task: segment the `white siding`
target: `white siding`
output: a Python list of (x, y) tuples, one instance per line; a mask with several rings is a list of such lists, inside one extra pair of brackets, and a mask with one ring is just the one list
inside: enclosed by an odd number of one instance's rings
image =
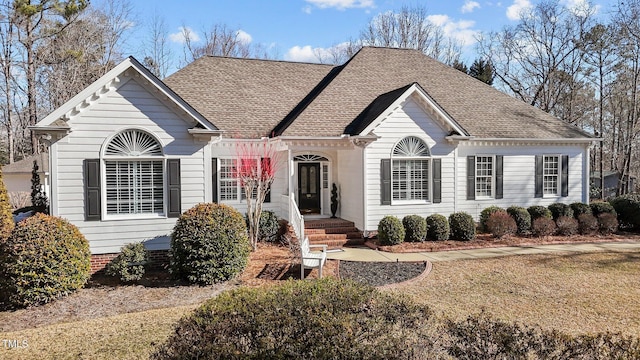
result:
[[(489, 144), (483, 146), (463, 145), (459, 147), (458, 173), (459, 175), (457, 185), (458, 206), (457, 211), (464, 211), (472, 215), (477, 220), (481, 211), (485, 208), (494, 205), (505, 208), (514, 205), (526, 207), (537, 205), (547, 206), (556, 202), (570, 203), (582, 201), (583, 187), (588, 185), (584, 184), (582, 168), (586, 150), (580, 145), (557, 146), (551, 145), (520, 145), (498, 146)], [(503, 155), (503, 199), (466, 200), (466, 184), (467, 168), (466, 157), (470, 155)], [(558, 196), (535, 198), (535, 155), (569, 155), (568, 179), (569, 183), (569, 197)]]
[[(413, 99), (409, 98), (404, 104), (390, 114), (373, 132), (381, 138), (366, 147), (366, 159), (367, 219), (363, 230), (371, 231), (377, 229), (378, 222), (386, 215), (394, 215), (400, 218), (410, 214), (417, 214), (425, 217), (435, 213), (448, 214), (454, 210), (454, 147), (444, 139), (448, 133), (424, 111)], [(409, 135), (418, 137), (425, 141), (430, 148), (432, 157), (442, 159), (442, 202), (437, 204), (430, 203), (381, 205), (380, 160), (390, 158), (393, 148), (398, 141)]]
[(365, 192), (363, 178), (363, 151), (360, 147), (352, 150), (338, 152), (337, 180), (337, 185), (339, 189), (339, 206), (338, 217), (348, 220), (353, 221), (356, 227), (360, 229), (364, 229), (364, 196)]
[(123, 77), (121, 86), (105, 94), (67, 122), (73, 131), (51, 147), (55, 157), (52, 162), (56, 167), (55, 187), (57, 195), (51, 199), (58, 202), (54, 214), (69, 220), (77, 226), (90, 242), (92, 254), (117, 252), (124, 244), (136, 241), (144, 241), (150, 249), (159, 249), (168, 248), (169, 241), (168, 237), (177, 219), (163, 217), (142, 219), (108, 220), (96, 221), (84, 221), (83, 160), (100, 158), (101, 147), (109, 137), (126, 128), (139, 128), (147, 131), (159, 139), (163, 145), (166, 158), (181, 158), (181, 182), (182, 194), (181, 205), (183, 211), (198, 203), (205, 201), (205, 161), (211, 161), (204, 156), (206, 143), (197, 142), (187, 131), (192, 126), (186, 122), (166, 105), (133, 79)]

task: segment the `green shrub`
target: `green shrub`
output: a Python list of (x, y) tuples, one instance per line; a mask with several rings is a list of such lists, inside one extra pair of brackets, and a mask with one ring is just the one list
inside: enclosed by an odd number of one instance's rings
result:
[(421, 242), (425, 240), (427, 233), (427, 225), (426, 220), (422, 217), (418, 215), (408, 215), (403, 218), (402, 223), (405, 229), (405, 241), (412, 242)]
[(505, 211), (499, 211), (492, 213), (487, 221), (487, 230), (496, 237), (500, 238), (504, 236), (513, 235), (517, 232), (517, 225), (514, 219)]
[(552, 215), (553, 220), (557, 220), (560, 217), (574, 217), (573, 211), (570, 205), (569, 205), (562, 203), (554, 203), (548, 206), (548, 208)]
[[(265, 242), (277, 242), (279, 239), (280, 224), (277, 215), (272, 211), (265, 210), (261, 212), (259, 224), (258, 240)], [(248, 228), (248, 218), (245, 214), (245, 220)]]
[(533, 221), (532, 227), (532, 231), (535, 236), (540, 237), (552, 235), (556, 232), (556, 225), (554, 221), (550, 218), (542, 216), (538, 218)]
[(531, 217), (531, 221), (535, 221), (537, 219), (541, 217), (545, 217), (551, 219), (552, 219), (552, 215), (550, 210), (546, 207), (538, 205), (533, 205), (535, 206), (530, 206), (527, 210), (529, 213)]
[(531, 216), (526, 208), (517, 206), (512, 206), (507, 209), (507, 213), (515, 220), (517, 227), (517, 233), (522, 235), (530, 233), (531, 227)]
[(564, 216), (560, 216), (556, 221), (557, 233), (564, 236), (569, 236), (578, 233), (579, 226), (578, 222), (574, 217)]
[(621, 228), (633, 230), (640, 230), (640, 202), (637, 196), (626, 195), (613, 198), (609, 202), (616, 211), (618, 220)]
[(597, 232), (599, 228), (599, 224), (597, 218), (588, 212), (587, 214), (580, 214), (578, 217), (578, 227), (580, 234), (589, 235)]
[(432, 214), (426, 218), (427, 228), (427, 239), (431, 240), (440, 241), (446, 240), (449, 238), (450, 230), (449, 224), (447, 219), (444, 215), (438, 214)]
[(604, 213), (608, 213), (617, 216), (617, 214), (615, 210), (611, 204), (607, 202), (597, 201), (599, 202), (594, 202), (590, 204), (591, 209), (594, 216), (598, 217), (600, 214)]
[(107, 265), (105, 271), (108, 276), (119, 277), (122, 282), (132, 282), (140, 280), (144, 276), (145, 268), (149, 262), (147, 250), (145, 248), (142, 242), (128, 244), (122, 247), (120, 254)]
[(171, 336), (151, 357), (157, 359), (399, 359), (423, 359), (439, 357), (430, 352), (433, 347), (435, 320), (432, 311), (425, 305), (418, 305), (406, 296), (396, 293), (382, 292), (374, 288), (352, 282), (326, 278), (315, 281), (288, 281), (281, 285), (263, 288), (240, 288), (225, 292), (209, 300), (191, 315), (180, 320)]
[(573, 209), (573, 215), (576, 219), (582, 214), (586, 214), (593, 215), (592, 212), (591, 208), (588, 204), (577, 202), (570, 204), (572, 211)]
[(598, 215), (597, 217), (599, 225), (599, 229), (602, 234), (608, 235), (617, 232), (619, 224), (615, 215), (607, 212), (605, 212)]
[(68, 294), (82, 287), (90, 277), (90, 266), (91, 256), (88, 242), (74, 225), (63, 219), (39, 213), (18, 223), (9, 237), (4, 241), (0, 241), (0, 302), (12, 307), (23, 307), (46, 303)]
[(396, 245), (402, 243), (404, 240), (405, 234), (405, 230), (401, 220), (394, 216), (386, 216), (382, 219), (381, 219), (378, 225), (378, 238), (381, 245)]
[(225, 281), (240, 273), (247, 264), (250, 247), (246, 226), (243, 216), (236, 210), (228, 205), (210, 204), (199, 204), (184, 212), (177, 221), (172, 233), (170, 253), (171, 265), (171, 271), (175, 276), (197, 284), (210, 284)]
[(490, 232), (490, 231), (487, 226), (487, 223), (491, 215), (496, 212), (500, 211), (504, 211), (506, 210), (502, 208), (494, 205), (495, 206), (490, 206), (482, 210), (479, 217), (480, 225), (480, 229), (484, 232)]
[(451, 238), (453, 239), (466, 241), (474, 239), (476, 235), (476, 227), (475, 222), (472, 216), (467, 213), (463, 212), (458, 212), (456, 213), (452, 213), (449, 217), (449, 222), (451, 234)]

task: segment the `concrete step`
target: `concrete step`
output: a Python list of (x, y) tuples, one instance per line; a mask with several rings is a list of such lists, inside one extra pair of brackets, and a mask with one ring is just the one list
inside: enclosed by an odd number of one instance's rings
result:
[(366, 241), (362, 238), (357, 239), (353, 239), (331, 240), (326, 240), (315, 242), (310, 239), (310, 244), (315, 245), (327, 245), (327, 249), (337, 249), (341, 248), (345, 246), (356, 246), (363, 245)]
[(305, 229), (319, 229), (334, 228), (355, 227), (354, 223), (350, 221), (341, 219), (318, 219), (316, 220), (305, 220)]

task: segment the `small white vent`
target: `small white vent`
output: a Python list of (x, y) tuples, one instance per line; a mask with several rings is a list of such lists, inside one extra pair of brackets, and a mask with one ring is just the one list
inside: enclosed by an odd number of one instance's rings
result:
[(393, 151), (393, 156), (410, 157), (427, 157), (431, 155), (428, 147), (423, 140), (413, 136), (409, 136), (401, 140), (395, 147)]
[(105, 151), (105, 155), (110, 156), (131, 156), (135, 157), (146, 156), (162, 156), (162, 146), (154, 137), (147, 133), (139, 130), (126, 130), (116, 135), (107, 146)]

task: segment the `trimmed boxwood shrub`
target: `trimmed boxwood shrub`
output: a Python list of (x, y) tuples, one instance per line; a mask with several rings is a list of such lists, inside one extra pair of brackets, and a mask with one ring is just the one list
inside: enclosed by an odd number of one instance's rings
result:
[(569, 205), (562, 203), (554, 203), (548, 206), (548, 208), (552, 215), (553, 220), (556, 220), (560, 217), (574, 217), (573, 211), (570, 205)]
[(246, 225), (243, 216), (235, 209), (226, 205), (208, 203), (197, 205), (188, 210), (179, 217), (173, 230), (170, 249), (171, 271), (175, 276), (196, 284), (210, 284), (228, 280), (242, 271), (247, 264), (250, 248)]
[(619, 224), (615, 215), (607, 212), (598, 215), (597, 217), (599, 225), (599, 229), (602, 234), (608, 235), (617, 232)]
[(480, 225), (480, 229), (484, 232), (490, 232), (490, 231), (487, 226), (487, 222), (488, 222), (490, 216), (494, 213), (500, 211), (504, 211), (506, 210), (502, 208), (494, 205), (495, 206), (490, 206), (482, 210), (479, 217)]
[(61, 218), (39, 213), (18, 223), (9, 237), (4, 241), (0, 241), (0, 301), (10, 307), (23, 307), (47, 303), (73, 292), (85, 285), (90, 276), (90, 260), (91, 256), (88, 242), (76, 226)]
[(541, 217), (545, 217), (551, 219), (552, 219), (552, 215), (550, 210), (546, 207), (538, 205), (533, 205), (535, 206), (530, 206), (527, 210), (531, 216), (531, 220), (532, 222)]
[(507, 213), (515, 220), (517, 227), (517, 233), (522, 235), (523, 234), (528, 234), (531, 229), (531, 216), (526, 208), (517, 206), (512, 206), (507, 209)]
[(592, 212), (591, 207), (587, 204), (579, 202), (575, 202), (570, 205), (572, 210), (573, 210), (573, 215), (577, 220), (581, 214), (586, 214), (593, 215)]
[(514, 219), (505, 211), (498, 211), (491, 214), (487, 222), (487, 228), (490, 233), (499, 238), (504, 236), (513, 235), (517, 232), (517, 225)]
[(558, 234), (566, 236), (574, 235), (574, 234), (578, 233), (578, 229), (579, 225), (577, 220), (573, 217), (565, 216), (560, 216), (556, 221), (557, 230)]
[(448, 240), (450, 233), (450, 229), (449, 224), (447, 219), (444, 215), (438, 214), (432, 214), (426, 218), (427, 228), (427, 239), (430, 240), (439, 241)]
[(451, 238), (457, 240), (461, 240), (466, 241), (474, 239), (476, 235), (476, 226), (475, 222), (473, 218), (470, 214), (463, 212), (459, 212), (453, 213), (449, 216), (449, 222), (451, 234)]
[(399, 244), (403, 242), (405, 237), (405, 230), (401, 220), (394, 216), (386, 216), (382, 219), (381, 219), (378, 225), (378, 238), (381, 245), (395, 245)]
[(607, 213), (617, 216), (617, 214), (615, 210), (611, 204), (607, 202), (597, 201), (599, 202), (594, 202), (590, 204), (591, 209), (594, 216), (599, 217), (600, 214)]
[(579, 230), (580, 234), (589, 235), (597, 232), (599, 228), (599, 224), (597, 218), (590, 213), (586, 214), (580, 214), (578, 217), (578, 222)]
[[(277, 242), (279, 239), (280, 224), (277, 215), (273, 211), (263, 210), (260, 217), (259, 226), (258, 241), (269, 242)], [(245, 220), (248, 229), (248, 218), (245, 213)]]
[(244, 287), (224, 292), (208, 301), (189, 316), (180, 320), (168, 340), (158, 348), (152, 359), (379, 359), (417, 359), (438, 358), (437, 354), (432, 353), (436, 336), (432, 335), (436, 320), (431, 310), (425, 305), (417, 304), (406, 296), (398, 293), (386, 292), (350, 281), (339, 281), (329, 277), (315, 281), (288, 281), (281, 285), (271, 287), (253, 288)]
[(620, 227), (631, 230), (640, 230), (640, 202), (637, 196), (629, 195), (624, 195), (612, 199), (609, 202), (616, 211)]
[(117, 277), (124, 282), (132, 282), (140, 280), (144, 276), (145, 268), (149, 262), (148, 254), (143, 243), (139, 242), (128, 244), (122, 247), (120, 254), (106, 266), (105, 273), (110, 276)]
[(405, 231), (405, 241), (412, 242), (421, 242), (425, 240), (427, 232), (427, 225), (426, 220), (422, 217), (418, 215), (408, 215), (403, 218), (402, 223), (404, 227)]
[(554, 221), (550, 218), (543, 216), (533, 220), (532, 227), (532, 231), (534, 235), (538, 237), (549, 236), (554, 234), (556, 230), (556, 225)]

